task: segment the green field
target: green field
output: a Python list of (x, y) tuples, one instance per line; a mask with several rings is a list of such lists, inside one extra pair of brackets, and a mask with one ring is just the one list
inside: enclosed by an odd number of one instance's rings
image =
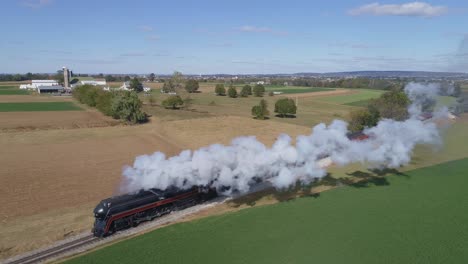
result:
[(444, 106), (449, 107), (454, 104), (456, 103), (456, 97), (450, 96), (438, 96), (437, 99), (437, 103), (436, 107), (440, 107)]
[(356, 93), (344, 95), (330, 96), (319, 99), (328, 102), (342, 104), (348, 104), (371, 99), (379, 97), (384, 91), (379, 90), (359, 89), (355, 89)]
[(17, 89), (20, 87), (16, 86), (4, 85), (0, 85), (0, 90), (9, 89)]
[(18, 86), (2, 85), (0, 85), (0, 95), (26, 95), (30, 93), (26, 90), (20, 90)]
[(326, 91), (331, 91), (336, 90), (331, 88), (315, 87), (311, 87), (291, 86), (280, 86), (266, 85), (265, 88), (267, 92), (271, 91), (282, 92), (285, 94), (305, 93), (313, 92)]
[(83, 110), (72, 102), (19, 102), (17, 103), (0, 103), (0, 112), (13, 112), (34, 111), (70, 111)]
[(347, 103), (344, 105), (352, 106), (365, 107), (369, 104), (372, 99), (368, 99), (366, 100), (362, 100), (349, 103)]
[(117, 243), (80, 257), (71, 260), (66, 263), (464, 263), (468, 258), (468, 198), (466, 192), (468, 185), (468, 159), (463, 159), (384, 178), (369, 186), (345, 187), (322, 193), (319, 197), (305, 197), (273, 205), (241, 210), (237, 212), (174, 225), (156, 230), (138, 237)]
[[(198, 118), (204, 117), (234, 115), (251, 118), (251, 110), (254, 105), (258, 104), (260, 100), (265, 99), (268, 103), (270, 114), (270, 120), (306, 126), (310, 127), (321, 122), (329, 122), (336, 118), (346, 118), (352, 107), (344, 105), (331, 104), (326, 102), (322, 102), (316, 98), (310, 97), (298, 98), (299, 106), (297, 112), (297, 118), (282, 118), (275, 116), (274, 109), (275, 104), (278, 99), (284, 98), (284, 95), (280, 95), (259, 97), (251, 96), (244, 98), (240, 97), (236, 98), (231, 98), (227, 96), (217, 96), (210, 92), (190, 94), (192, 100), (191, 111), (187, 111), (183, 110), (177, 111), (165, 109), (159, 106), (150, 107), (146, 104), (144, 110), (149, 114), (156, 116), (165, 120), (174, 120)], [(168, 95), (159, 93), (159, 89), (155, 89), (152, 93), (158, 106)], [(141, 95), (140, 97), (143, 101), (148, 102), (148, 97)]]
[(14, 89), (0, 89), (0, 95), (27, 95), (30, 93), (26, 90)]

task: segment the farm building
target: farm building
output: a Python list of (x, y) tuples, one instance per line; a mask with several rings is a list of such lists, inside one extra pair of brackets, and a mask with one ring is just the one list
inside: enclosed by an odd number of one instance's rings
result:
[(100, 85), (105, 86), (107, 84), (105, 80), (83, 80), (79, 82), (83, 85), (88, 85), (99, 86), (97, 85), (102, 86)]
[(39, 86), (37, 89), (37, 90), (39, 94), (48, 93), (60, 93), (64, 91), (66, 89), (62, 86), (56, 85), (52, 86)]
[(55, 86), (59, 85), (57, 80), (33, 80), (32, 79), (31, 84), (28, 84), (20, 85), (20, 89), (38, 89), (39, 87), (46, 86)]
[[(131, 82), (127, 81), (122, 84), (122, 86), (118, 89), (121, 90), (130, 91), (133, 89), (130, 87), (130, 83)], [(143, 87), (143, 91), (146, 92), (150, 92), (151, 90), (151, 88), (149, 87)]]

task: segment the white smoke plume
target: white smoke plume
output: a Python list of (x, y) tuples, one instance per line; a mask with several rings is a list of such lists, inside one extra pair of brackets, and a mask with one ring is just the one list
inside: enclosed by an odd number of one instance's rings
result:
[(286, 188), (300, 182), (306, 184), (316, 179), (326, 175), (326, 170), (317, 165), (317, 160), (328, 155), (334, 164), (343, 165), (358, 162), (369, 164), (375, 167), (397, 168), (407, 164), (411, 161), (412, 151), (417, 144), (436, 144), (440, 143), (439, 131), (434, 123), (421, 121), (417, 118), (421, 111), (421, 105), (428, 100), (432, 99), (437, 93), (437, 85), (423, 85), (412, 83), (405, 86), (405, 91), (413, 102), (410, 107), (411, 117), (404, 121), (397, 121), (386, 119), (382, 120), (374, 127), (365, 129), (364, 133), (370, 138), (360, 141), (352, 141), (347, 137), (348, 131), (346, 122), (339, 120), (335, 120), (328, 126), (322, 123), (313, 127), (311, 135), (298, 136), (293, 146), (291, 137), (284, 134), (279, 136), (271, 148), (267, 147), (252, 136), (235, 138), (229, 146), (214, 144), (194, 151), (186, 150), (174, 157), (166, 157), (164, 153), (156, 152), (150, 155), (143, 155), (136, 158), (132, 167), (126, 167), (123, 172), (124, 182), (121, 188), (123, 192), (132, 192), (152, 188), (165, 189), (170, 186), (175, 186), (181, 188), (188, 188), (194, 185), (208, 185), (222, 191), (229, 187), (228, 192), (235, 190), (246, 193), (252, 185), (259, 181), (268, 181), (277, 188)]

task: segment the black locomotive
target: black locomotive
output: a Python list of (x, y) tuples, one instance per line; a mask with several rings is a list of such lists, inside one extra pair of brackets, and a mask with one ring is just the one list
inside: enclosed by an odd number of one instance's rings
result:
[(143, 190), (134, 194), (129, 194), (108, 198), (101, 201), (94, 210), (95, 221), (92, 233), (97, 237), (103, 237), (120, 230), (135, 226), (144, 221), (148, 221), (174, 211), (189, 207), (212, 198), (216, 196), (216, 191), (208, 188), (200, 187), (195, 187), (185, 190), (181, 190), (173, 187), (163, 191), (156, 189)]

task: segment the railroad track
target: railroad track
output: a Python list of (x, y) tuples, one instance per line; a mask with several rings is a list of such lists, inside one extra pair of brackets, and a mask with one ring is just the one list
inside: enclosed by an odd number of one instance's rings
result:
[(95, 237), (90, 235), (84, 237), (53, 247), (40, 252), (6, 263), (11, 264), (25, 264), (38, 263), (60, 255), (64, 253), (81, 247), (89, 244), (101, 239)]
[[(229, 197), (218, 197), (207, 202), (178, 211), (174, 211), (167, 215), (148, 222), (143, 223), (137, 227), (131, 228), (125, 230), (119, 231), (111, 236), (104, 238), (97, 238), (91, 235), (88, 235), (48, 248), (23, 256), (16, 258), (9, 259), (4, 262), (0, 262), (6, 264), (25, 264), (40, 263), (48, 261), (55, 260), (78, 253), (83, 252), (100, 245), (144, 232), (165, 224), (175, 222), (179, 219), (214, 205), (223, 203), (231, 199), (243, 196), (240, 194), (235, 194)], [(268, 184), (258, 184), (251, 189), (248, 193), (252, 193), (260, 191), (270, 187)]]

